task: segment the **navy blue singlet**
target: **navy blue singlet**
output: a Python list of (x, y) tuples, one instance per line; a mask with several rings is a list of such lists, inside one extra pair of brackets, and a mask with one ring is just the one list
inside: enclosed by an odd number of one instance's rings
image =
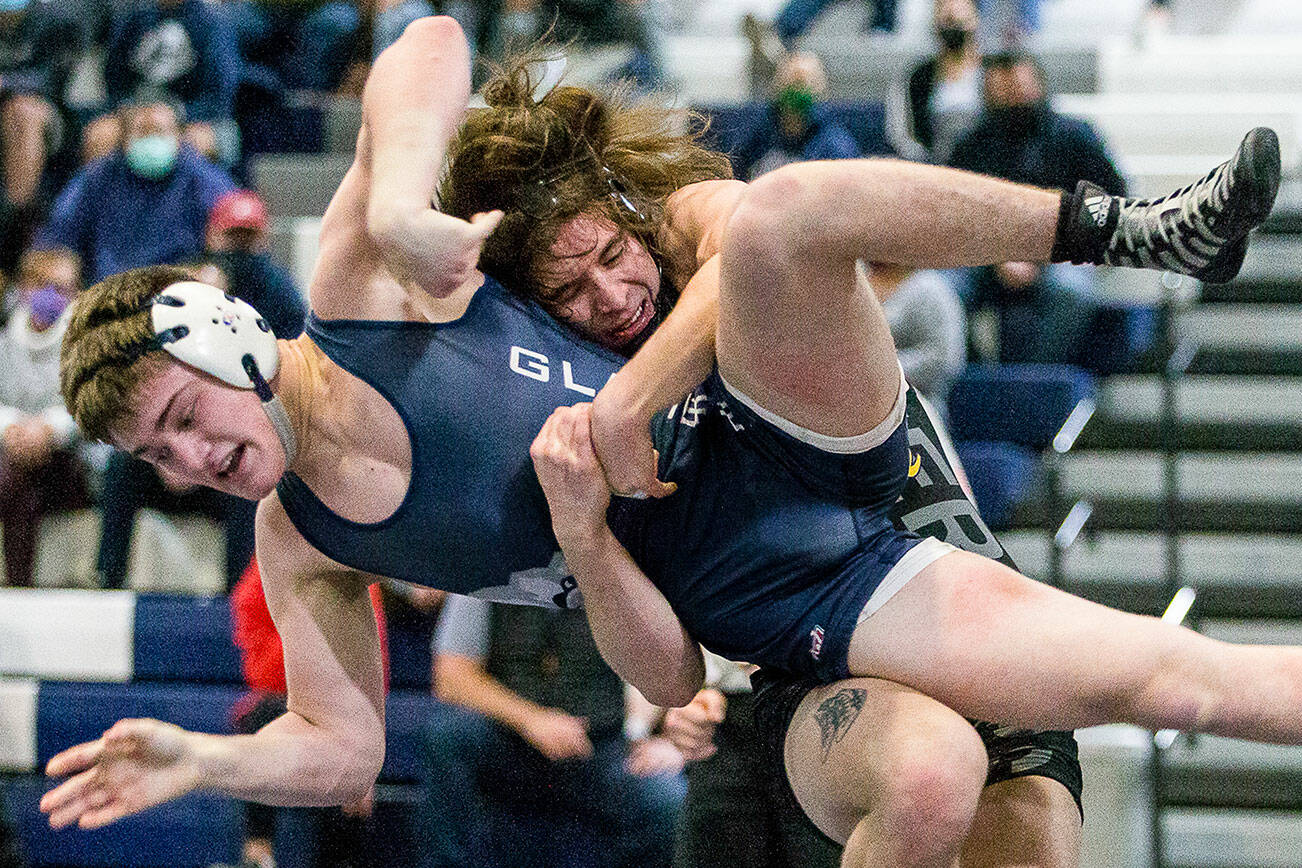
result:
[(554, 408), (590, 399), (624, 360), (576, 336), (532, 303), (519, 299), (488, 277), (460, 319), (442, 324), (393, 321), (323, 320), (310, 315), (306, 332), (331, 360), (378, 391), (397, 410), (408, 430), (413, 455), (409, 490), (395, 513), (381, 522), (363, 524), (346, 520), (328, 509), (295, 474), (285, 474), (276, 489), (293, 524), (314, 547), (336, 561), (359, 570), (498, 601), (569, 607), (580, 605), (573, 580), (563, 568), (545, 499), (533, 470), (527, 449)]
[[(567, 607), (581, 606), (581, 596), (559, 553), (546, 503), (528, 455), (529, 446), (554, 407), (589, 400), (625, 360), (578, 337), (534, 304), (518, 299), (489, 277), (458, 321), (441, 324), (308, 318), (307, 333), (333, 362), (376, 389), (401, 414), (413, 448), (409, 491), (393, 515), (375, 524), (354, 523), (333, 513), (292, 473), (276, 487), (288, 516), (309, 543), (347, 567), (496, 601)], [(684, 403), (657, 417), (653, 429), (663, 477), (680, 483), (679, 492), (658, 502), (616, 499), (608, 516), (613, 531), (664, 594), (695, 639), (726, 656), (827, 679), (843, 677), (845, 652), (859, 612), (884, 575), (917, 538), (897, 528), (886, 513), (906, 480), (909, 453), (904, 426), (870, 453), (841, 457), (804, 449), (736, 405), (713, 376)]]

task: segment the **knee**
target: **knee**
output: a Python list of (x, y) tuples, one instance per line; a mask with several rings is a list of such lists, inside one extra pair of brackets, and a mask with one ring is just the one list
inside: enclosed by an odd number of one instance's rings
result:
[(814, 228), (799, 205), (801, 180), (778, 169), (749, 184), (739, 199), (737, 206), (727, 222), (721, 242), (721, 252), (724, 270), (735, 274), (739, 270), (764, 276), (762, 280), (750, 281), (758, 288), (781, 285), (783, 276), (801, 272), (808, 257), (810, 242), (815, 236)]
[(943, 734), (936, 733), (913, 744), (902, 744), (884, 774), (881, 792), (871, 809), (877, 825), (908, 851), (900, 854), (901, 864), (925, 864), (938, 853), (958, 852), (969, 832), (986, 779), (988, 762), (984, 746), (976, 732), (965, 722), (956, 720)]

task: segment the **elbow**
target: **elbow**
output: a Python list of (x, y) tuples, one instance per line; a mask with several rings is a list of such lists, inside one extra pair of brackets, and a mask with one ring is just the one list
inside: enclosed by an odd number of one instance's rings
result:
[(690, 704), (704, 684), (703, 679), (693, 684), (684, 683), (676, 686), (667, 686), (659, 690), (644, 694), (650, 703), (666, 708), (677, 707), (682, 707)]
[(705, 674), (703, 659), (698, 656), (695, 661), (671, 678), (663, 679), (645, 686), (634, 684), (649, 703), (666, 708), (687, 706), (704, 686)]
[(346, 753), (347, 759), (344, 765), (344, 772), (337, 782), (331, 795), (330, 804), (347, 805), (361, 801), (371, 792), (382, 770), (385, 754), (385, 741), (382, 733), (378, 738), (369, 738), (365, 741), (354, 744)]
[(464, 40), (464, 35), (461, 27), (454, 17), (446, 15), (432, 15), (419, 18), (411, 22), (405, 29), (400, 39), (405, 39), (425, 44), (444, 45), (453, 40)]
[(435, 15), (418, 18), (407, 25), (402, 33), (380, 56), (410, 48), (428, 49), (445, 47), (465, 42), (465, 37), (460, 26), (454, 18), (444, 15)]

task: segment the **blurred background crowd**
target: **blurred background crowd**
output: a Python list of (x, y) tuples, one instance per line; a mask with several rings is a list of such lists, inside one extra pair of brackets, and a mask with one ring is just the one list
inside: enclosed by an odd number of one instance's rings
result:
[[(1085, 178), (1111, 192), (1145, 196), (1190, 181), (1225, 157), (1246, 128), (1263, 122), (1279, 129), (1289, 175), (1296, 174), (1302, 113), (1302, 7), (1284, 0), (359, 0), (0, 0), (0, 585), (32, 591), (0, 592), (0, 720), (32, 734), (0, 737), (0, 865), (608, 865), (612, 866), (837, 865), (837, 848), (776, 801), (751, 749), (746, 670), (713, 659), (709, 689), (683, 711), (652, 708), (601, 662), (581, 614), (510, 609), (391, 582), (374, 588), (394, 692), (389, 766), (372, 798), (340, 810), (298, 811), (188, 802), (166, 819), (77, 839), (43, 831), (31, 808), (42, 758), (130, 711), (172, 719), (211, 703), (211, 729), (251, 732), (284, 709), (284, 668), (253, 560), (253, 503), (210, 491), (170, 489), (145, 463), (80, 438), (58, 395), (58, 354), (69, 303), (81, 288), (132, 266), (175, 263), (257, 306), (281, 338), (302, 332), (317, 222), (350, 157), (368, 65), (414, 18), (434, 13), (455, 16), (471, 40), (479, 83), (495, 61), (545, 35), (568, 46), (570, 81), (595, 85), (628, 79), (642, 96), (688, 107), (743, 180), (796, 161), (894, 155), (1066, 190)], [(1300, 612), (1292, 573), (1302, 551), (1297, 420), (1302, 422), (1299, 199), (1290, 179), (1263, 248), (1231, 287), (1195, 287), (1088, 267), (1017, 262), (940, 273), (865, 262), (886, 308), (907, 378), (950, 418), (983, 512), (1030, 574), (1133, 611), (1159, 611), (1174, 586), (1199, 584), (1211, 630), (1249, 623), (1291, 642)], [(1208, 819), (1180, 850), (1187, 812), (1207, 811), (1246, 841), (1263, 813), (1295, 808), (1297, 755), (1267, 754), (1234, 766), (1246, 779), (1283, 781), (1213, 798), (1198, 783), (1219, 760), (1188, 749), (1188, 775), (1152, 790), (1153, 821), (1141, 850), (1177, 865), (1274, 865), (1268, 861), (1209, 861)], [(66, 618), (69, 591), (115, 590), (134, 607), (124, 627), (129, 663), (111, 673), (57, 661), (98, 640), (54, 626), (24, 652), (20, 639)], [(1084, 504), (1092, 532), (1062, 539), (1068, 508)], [(1265, 467), (1250, 483), (1223, 467)], [(1266, 837), (1295, 855), (1302, 837)]]

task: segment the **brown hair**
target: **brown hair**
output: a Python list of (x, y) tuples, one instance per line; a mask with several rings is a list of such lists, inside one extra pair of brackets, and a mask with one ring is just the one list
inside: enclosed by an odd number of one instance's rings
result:
[(107, 440), (110, 430), (133, 412), (137, 389), (145, 378), (158, 369), (161, 352), (150, 349), (154, 333), (150, 308), (152, 299), (172, 283), (194, 279), (189, 271), (171, 266), (153, 266), (127, 271), (107, 278), (80, 293), (72, 304), (73, 311), (61, 346), (60, 383), (65, 405), (86, 437)]
[(515, 291), (547, 303), (557, 301), (554, 290), (541, 279), (540, 264), (545, 261), (562, 225), (581, 213), (605, 219), (638, 240), (656, 256), (656, 236), (664, 220), (664, 201), (674, 190), (699, 181), (732, 177), (728, 158), (699, 145), (704, 123), (685, 112), (634, 100), (627, 85), (602, 93), (571, 86), (556, 86), (538, 98), (533, 95), (543, 50), (538, 49), (497, 72), (483, 88), (488, 108), (472, 111), (449, 146), (447, 170), (439, 191), (440, 210), (463, 219), (498, 208), (506, 214), (482, 250), (480, 266)]

